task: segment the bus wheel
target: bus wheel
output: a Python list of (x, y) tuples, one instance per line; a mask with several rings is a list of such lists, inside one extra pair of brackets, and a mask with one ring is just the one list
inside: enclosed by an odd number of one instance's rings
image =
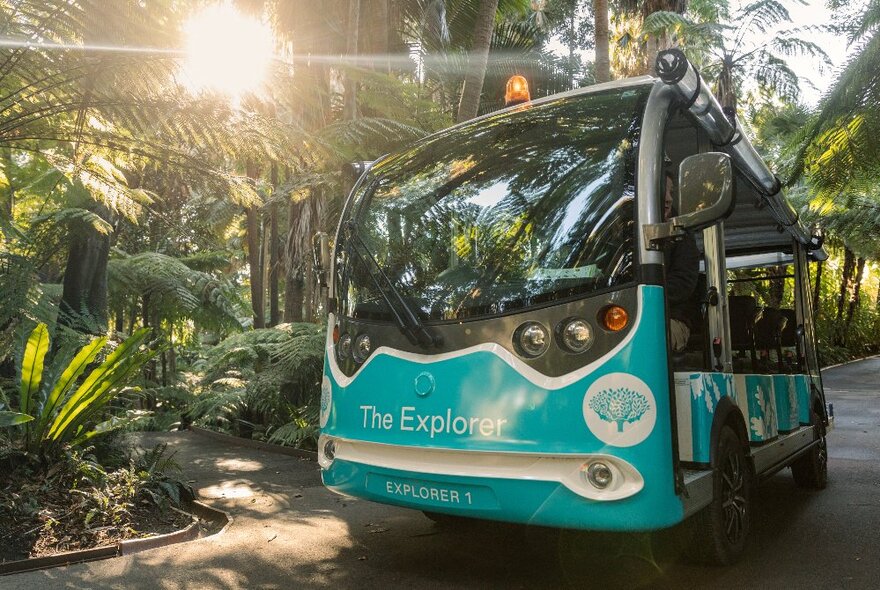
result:
[(713, 499), (710, 505), (693, 518), (693, 539), (695, 553), (700, 562), (716, 565), (728, 565), (737, 561), (744, 550), (750, 528), (751, 508), (751, 487), (752, 479), (743, 444), (732, 428), (725, 426), (721, 430), (715, 455), (713, 482)]
[(806, 453), (791, 464), (792, 473), (797, 487), (819, 490), (824, 489), (827, 485), (827, 447), (824, 424), (816, 410), (811, 409), (811, 423), (816, 426), (819, 434), (819, 442)]

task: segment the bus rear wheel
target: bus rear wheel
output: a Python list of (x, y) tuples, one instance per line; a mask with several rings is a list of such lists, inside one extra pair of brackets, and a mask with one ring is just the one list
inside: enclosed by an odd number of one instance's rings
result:
[(807, 452), (791, 464), (792, 473), (797, 487), (819, 490), (824, 489), (827, 485), (827, 448), (825, 432), (825, 427), (820, 416), (814, 407), (811, 411), (811, 424), (817, 428), (819, 438), (817, 443)]
[(700, 562), (715, 565), (728, 565), (737, 561), (744, 550), (750, 528), (752, 479), (743, 443), (731, 427), (724, 426), (719, 435), (713, 466), (713, 501), (693, 518), (692, 542), (695, 556)]

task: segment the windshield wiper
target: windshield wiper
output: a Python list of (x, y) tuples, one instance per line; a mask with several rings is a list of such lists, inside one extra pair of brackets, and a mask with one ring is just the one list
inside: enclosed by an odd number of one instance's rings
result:
[[(442, 341), (440, 337), (435, 335), (430, 332), (379, 265), (374, 256), (361, 237), (353, 222), (348, 222), (346, 226), (349, 244), (348, 251), (354, 255), (361, 263), (369, 275), (382, 298), (391, 311), (396, 323), (401, 331), (412, 344), (424, 346), (439, 346)], [(363, 253), (356, 248), (355, 243), (359, 246)]]

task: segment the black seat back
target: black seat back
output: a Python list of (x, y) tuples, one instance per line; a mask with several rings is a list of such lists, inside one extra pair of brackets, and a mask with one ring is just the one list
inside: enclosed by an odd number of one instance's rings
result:
[(787, 318), (781, 313), (779, 309), (767, 307), (763, 311), (761, 319), (755, 325), (755, 343), (757, 348), (762, 349), (777, 349), (781, 344), (781, 334), (787, 324)]
[(786, 319), (786, 323), (780, 335), (781, 345), (784, 347), (793, 347), (797, 346), (797, 338), (796, 333), (797, 323), (796, 312), (792, 309), (780, 309), (779, 313)]
[(761, 316), (761, 310), (757, 305), (755, 298), (751, 296), (742, 296), (730, 295), (728, 299), (731, 333), (731, 346), (737, 350), (752, 350), (754, 346), (754, 324)]

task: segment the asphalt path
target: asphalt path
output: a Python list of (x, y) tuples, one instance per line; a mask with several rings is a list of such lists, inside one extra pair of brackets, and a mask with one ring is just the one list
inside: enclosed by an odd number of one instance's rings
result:
[(834, 404), (837, 428), (829, 434), (829, 486), (821, 493), (797, 489), (788, 469), (772, 477), (758, 488), (750, 546), (740, 564), (725, 568), (698, 567), (682, 562), (676, 532), (661, 535), (605, 535), (488, 523), (456, 528), (439, 527), (418, 512), (334, 495), (321, 486), (318, 468), (313, 463), (287, 456), (228, 445), (190, 433), (149, 434), (144, 442), (166, 441), (175, 450), (188, 479), (204, 501), (231, 514), (235, 522), (223, 533), (203, 539), (114, 559), (0, 578), (0, 590), (67, 588), (159, 588), (172, 590), (223, 588), (537, 588), (880, 588), (880, 359), (871, 359), (826, 371), (825, 380), (828, 400)]

